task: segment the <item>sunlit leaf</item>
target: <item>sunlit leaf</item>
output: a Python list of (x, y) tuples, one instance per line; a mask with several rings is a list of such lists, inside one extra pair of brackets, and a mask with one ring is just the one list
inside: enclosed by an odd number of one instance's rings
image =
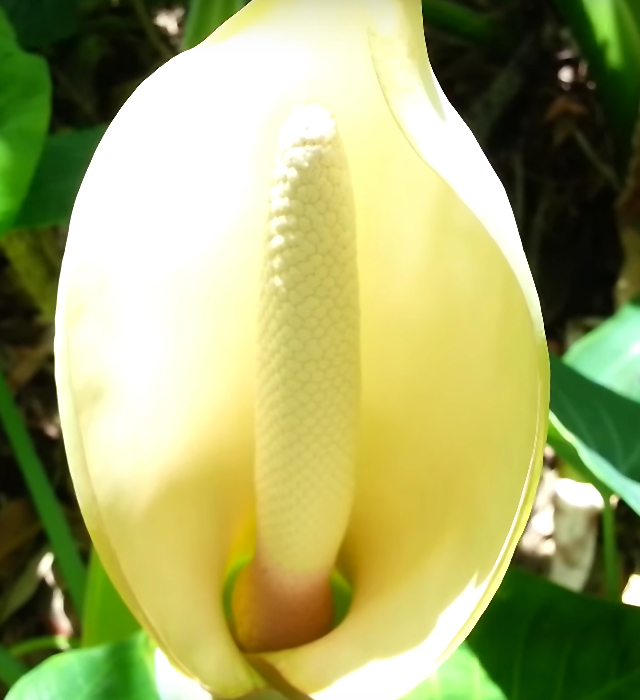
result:
[(47, 660), (17, 682), (10, 691), (6, 700), (158, 700), (154, 677), (152, 650), (148, 638), (142, 633), (126, 641), (93, 648), (64, 652)]
[(606, 321), (572, 345), (563, 358), (565, 362), (591, 380), (635, 401), (640, 401), (640, 298), (625, 305)]
[(50, 116), (51, 87), (47, 65), (43, 59), (26, 53), (18, 46), (12, 28), (0, 8), (0, 236), (12, 225), (27, 192), (43, 146)]
[[(547, 443), (551, 446), (558, 457), (576, 469), (583, 480), (593, 483), (602, 494), (615, 490), (596, 477), (596, 472), (601, 474), (602, 470), (596, 465), (588, 463), (601, 460), (596, 454), (589, 450), (571, 433), (566, 429), (553, 413), (550, 413), (547, 437)], [(609, 476), (609, 483), (613, 483), (612, 478), (615, 482), (616, 475), (629, 482), (626, 488), (632, 488), (636, 482), (632, 480), (627, 480), (609, 465), (607, 469), (614, 471)], [(637, 492), (640, 497), (640, 487)], [(638, 504), (640, 508), (640, 498)]]
[(638, 430), (640, 415), (640, 404), (636, 403), (640, 398), (640, 306), (636, 300), (622, 307), (613, 317), (572, 345), (561, 362), (552, 357), (552, 413), (548, 441), (561, 458), (573, 465), (586, 477), (604, 483), (608, 489), (619, 494), (636, 512), (640, 513), (640, 437)]
[(481, 619), (469, 637), (466, 646), (459, 650), (431, 677), (404, 700), (624, 700), (636, 697), (640, 676), (640, 609), (590, 598), (570, 592), (544, 580), (517, 570), (511, 570)]
[(419, 686), (401, 700), (506, 700), (506, 696), (492, 680), (482, 666), (478, 658), (469, 645), (465, 643), (441, 667)]
[(640, 482), (640, 443), (638, 432), (640, 424), (640, 404), (616, 393), (588, 379), (557, 358), (552, 356), (551, 363), (552, 375), (551, 410), (566, 429), (573, 433), (589, 448), (611, 463), (621, 474)]
[(640, 515), (640, 441), (637, 436), (640, 423), (640, 405), (584, 377), (556, 357), (551, 356), (551, 427), (547, 441), (560, 455), (578, 469), (585, 470), (612, 491), (619, 495)]

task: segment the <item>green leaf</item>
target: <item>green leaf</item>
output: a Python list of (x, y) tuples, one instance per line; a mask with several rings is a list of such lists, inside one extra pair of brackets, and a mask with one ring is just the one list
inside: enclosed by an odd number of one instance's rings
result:
[(635, 0), (553, 0), (558, 12), (568, 23), (588, 63), (609, 121), (615, 130), (621, 154), (627, 154), (638, 115), (640, 100), (640, 18), (640, 4)]
[(10, 691), (6, 700), (158, 700), (155, 684), (152, 649), (147, 636), (141, 633), (128, 640), (109, 645), (61, 653), (49, 659), (21, 678)]
[(572, 345), (561, 362), (552, 357), (552, 414), (548, 441), (561, 458), (573, 465), (585, 475), (604, 483), (611, 490), (619, 494), (636, 512), (640, 513), (640, 442), (637, 428), (640, 417), (640, 308), (640, 304), (637, 300), (622, 307), (613, 317)]
[(509, 699), (530, 700), (545, 698), (581, 700), (610, 700), (631, 696), (619, 693), (623, 688), (630, 690), (640, 681), (640, 609), (579, 595), (521, 571), (511, 570), (497, 594), (469, 639), (469, 643), (485, 669)]
[[(6, 650), (2, 647), (0, 647), (0, 686), (3, 682), (6, 686), (10, 686), (19, 680), (19, 678), (26, 674), (28, 670), (22, 663)], [(1, 686), (0, 688), (0, 692), (2, 692)]]
[(473, 10), (462, 4), (448, 0), (422, 0), (423, 17), (427, 28), (436, 29), (447, 32), (461, 39), (488, 47), (494, 50), (509, 50), (517, 39), (517, 34), (509, 31), (505, 24), (493, 14)]
[(42, 47), (67, 38), (78, 31), (78, 0), (3, 0), (2, 4), (9, 19), (15, 28), (20, 44), (26, 48)]
[(532, 575), (512, 569), (508, 573), (493, 600), (464, 645), (429, 679), (407, 696), (407, 700), (622, 700), (636, 697), (640, 676), (640, 609), (596, 599), (573, 593)]
[(401, 700), (507, 700), (501, 690), (491, 679), (470, 647), (465, 643), (459, 647), (457, 651), (425, 681)]
[(89, 647), (124, 640), (128, 638), (135, 632), (139, 630), (140, 626), (118, 594), (106, 573), (102, 563), (93, 549), (89, 570), (83, 619), (83, 647)]
[(635, 512), (640, 515), (640, 484), (636, 481), (619, 472), (613, 465), (593, 450), (588, 447), (576, 436), (566, 429), (558, 419), (551, 412), (550, 417), (550, 426), (547, 439), (549, 444), (559, 456), (579, 471), (585, 479), (592, 482), (604, 496), (608, 491), (620, 495)]
[(548, 442), (562, 458), (587, 475), (591, 475), (597, 486), (601, 482), (610, 490), (620, 495), (640, 515), (640, 444), (637, 427), (640, 423), (640, 405), (584, 377), (556, 357), (550, 356), (551, 376), (550, 428)]
[(50, 136), (46, 141), (42, 155), (27, 195), (14, 223), (14, 228), (36, 228), (69, 223), (73, 205), (83, 178), (93, 155), (106, 129), (105, 125), (88, 129)]
[(193, 48), (205, 39), (246, 4), (245, 0), (192, 0), (187, 16), (183, 41), (183, 50)]
[[(594, 467), (587, 464), (594, 459), (594, 455), (587, 450), (562, 424), (553, 413), (550, 413), (547, 437), (547, 442), (559, 457), (577, 470), (583, 480), (593, 483), (603, 495), (611, 495), (614, 490), (595, 476)], [(615, 475), (619, 473), (614, 470)], [(621, 480), (625, 478), (620, 475)], [(633, 484), (633, 480), (628, 480)]]
[(550, 406), (551, 410), (566, 429), (575, 435), (590, 449), (605, 459), (624, 475), (636, 481), (640, 481), (640, 443), (638, 431), (640, 424), (640, 404), (616, 393), (588, 379), (556, 357), (551, 355), (551, 395)]
[(0, 236), (12, 225), (27, 192), (43, 146), (50, 116), (51, 86), (47, 65), (43, 59), (23, 52), (18, 45), (12, 30), (4, 14), (0, 8)]
[(640, 299), (636, 299), (620, 308), (611, 318), (573, 344), (563, 358), (565, 362), (589, 379), (633, 400), (640, 402)]

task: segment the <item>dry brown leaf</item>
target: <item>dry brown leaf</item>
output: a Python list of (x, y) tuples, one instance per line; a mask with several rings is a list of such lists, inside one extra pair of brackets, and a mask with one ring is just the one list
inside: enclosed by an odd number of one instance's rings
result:
[(560, 95), (551, 103), (546, 112), (544, 118), (544, 122), (552, 122), (561, 118), (572, 117), (579, 117), (588, 115), (588, 108), (574, 98), (567, 95)]

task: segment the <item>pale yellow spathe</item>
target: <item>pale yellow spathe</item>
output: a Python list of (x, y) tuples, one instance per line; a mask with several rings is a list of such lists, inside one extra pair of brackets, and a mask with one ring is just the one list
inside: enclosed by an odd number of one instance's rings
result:
[(297, 105), (320, 104), (336, 120), (348, 162), (355, 208), (360, 320), (360, 392), (353, 503), (338, 563), (355, 591), (351, 608), (342, 625), (311, 644), (262, 656), (287, 682), (312, 698), (327, 700), (395, 700), (416, 685), (470, 629), (498, 585), (528, 512), (544, 443), (548, 394), (548, 368), (539, 307), (506, 194), (473, 138), (443, 96), (431, 72), (423, 42), (418, 0), (255, 0), (198, 48), (171, 60), (138, 89), (109, 128), (86, 175), (74, 211), (60, 286), (56, 339), (57, 382), (66, 447), (81, 506), (98, 551), (122, 595), (176, 666), (220, 697), (238, 697), (265, 683), (237, 647), (222, 610), (222, 586), (233, 561), (251, 550), (255, 537), (254, 459), (257, 334), (264, 232), (280, 131)]

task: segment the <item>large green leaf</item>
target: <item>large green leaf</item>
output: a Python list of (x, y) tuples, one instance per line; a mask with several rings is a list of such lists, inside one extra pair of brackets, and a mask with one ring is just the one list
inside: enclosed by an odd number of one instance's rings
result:
[(607, 489), (620, 495), (635, 512), (640, 514), (640, 441), (637, 436), (640, 423), (640, 405), (587, 379), (557, 358), (551, 355), (551, 381), (550, 424), (547, 439), (558, 455), (576, 468), (603, 491)]
[(640, 401), (640, 299), (636, 299), (620, 308), (611, 318), (573, 344), (564, 356), (563, 360), (586, 377), (620, 394), (636, 401)]
[(415, 689), (401, 700), (508, 700), (503, 692), (491, 679), (481, 664), (478, 657), (473, 651), (469, 645), (465, 643), (434, 673)]
[(107, 127), (102, 126), (50, 136), (46, 141), (42, 155), (27, 195), (14, 223), (14, 228), (37, 228), (68, 223), (80, 185), (96, 148)]
[(565, 355), (562, 362), (552, 357), (551, 423), (547, 440), (561, 458), (573, 465), (600, 487), (603, 482), (608, 489), (619, 494), (640, 515), (640, 404), (636, 402), (640, 397), (640, 304), (636, 301), (624, 306), (610, 319), (575, 343)]
[[(638, 508), (640, 508), (640, 484), (623, 476), (608, 464), (608, 469), (611, 473), (607, 474), (607, 463), (594, 452), (585, 447), (583, 443), (565, 428), (553, 413), (550, 413), (547, 437), (547, 442), (559, 457), (577, 470), (584, 480), (593, 483), (603, 495), (610, 495), (614, 492), (619, 494), (619, 489), (612, 486), (614, 482), (621, 488), (631, 490), (636, 499)], [(595, 475), (603, 472), (607, 476), (609, 485)], [(617, 483), (616, 476), (621, 483)], [(637, 488), (637, 493), (632, 489)], [(605, 463), (603, 468), (601, 462)]]
[(616, 393), (586, 378), (553, 355), (551, 361), (551, 395), (550, 408), (562, 425), (575, 436), (589, 449), (602, 457), (623, 475), (636, 481), (640, 481), (640, 441), (639, 437), (640, 417), (640, 404)]
[(429, 679), (407, 696), (407, 700), (631, 700), (637, 697), (640, 684), (640, 609), (578, 595), (518, 570), (510, 570), (490, 605), (463, 646)]
[(609, 121), (615, 129), (621, 153), (626, 156), (638, 114), (640, 98), (640, 11), (638, 0), (553, 0), (558, 11), (568, 23), (589, 65)]
[(126, 641), (94, 648), (64, 652), (44, 662), (18, 681), (9, 692), (6, 700), (158, 700), (155, 684), (152, 649), (148, 638), (142, 633)]
[(74, 34), (78, 28), (78, 0), (2, 0), (2, 5), (14, 27), (21, 45), (27, 48), (41, 47), (66, 38)]
[(50, 116), (51, 86), (47, 65), (43, 59), (26, 53), (18, 46), (11, 26), (0, 7), (0, 236), (12, 225), (27, 192), (43, 146)]
[(640, 610), (621, 604), (587, 598), (520, 571), (512, 569), (468, 641), (485, 669), (509, 699), (530, 700), (545, 698), (571, 700), (630, 698), (629, 692), (640, 682)]

